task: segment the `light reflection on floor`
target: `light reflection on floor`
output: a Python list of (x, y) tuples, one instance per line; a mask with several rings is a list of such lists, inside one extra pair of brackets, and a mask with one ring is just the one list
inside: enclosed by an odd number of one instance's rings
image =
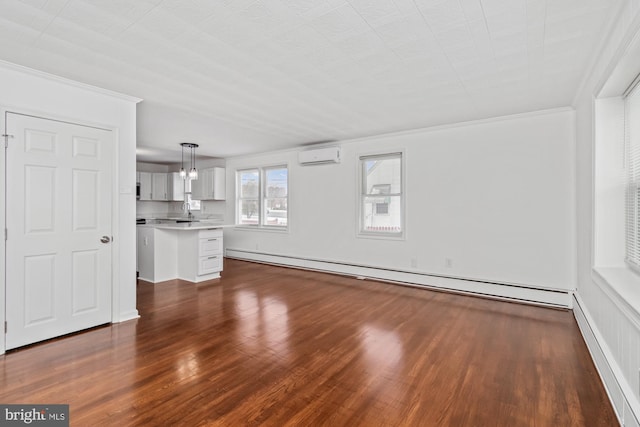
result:
[(394, 405), (394, 402), (402, 402), (407, 392), (407, 388), (400, 379), (406, 375), (404, 371), (404, 345), (397, 332), (383, 329), (369, 324), (361, 326), (359, 335), (364, 361), (368, 375), (365, 380), (372, 395), (376, 396), (377, 400), (383, 400), (385, 405)]
[(235, 293), (235, 305), (237, 317), (239, 323), (236, 330), (236, 335), (239, 343), (248, 351), (252, 351), (258, 348), (264, 350), (265, 347), (271, 350), (270, 355), (275, 359), (286, 361), (290, 354), (289, 347), (289, 317), (287, 305), (277, 298), (270, 296), (261, 297), (254, 292), (242, 290)]
[(197, 354), (190, 351), (178, 359), (176, 365), (176, 374), (179, 380), (183, 381), (192, 378), (197, 378), (197, 376), (200, 372), (200, 366)]

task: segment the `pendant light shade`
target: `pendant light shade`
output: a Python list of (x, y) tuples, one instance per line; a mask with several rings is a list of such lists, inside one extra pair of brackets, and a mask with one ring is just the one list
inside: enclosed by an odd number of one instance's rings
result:
[[(198, 144), (184, 142), (180, 144), (182, 148), (182, 157), (181, 168), (179, 173), (182, 178), (185, 179), (188, 177), (192, 180), (197, 180), (198, 176), (198, 172), (196, 168), (195, 157), (195, 150), (198, 146)], [(184, 148), (188, 148), (191, 150), (189, 154), (190, 156), (190, 161), (191, 167), (188, 174), (187, 173), (184, 164)]]
[(186, 171), (184, 168), (184, 147), (185, 147), (184, 143), (181, 143), (181, 167), (179, 172), (179, 176), (184, 179), (186, 178)]

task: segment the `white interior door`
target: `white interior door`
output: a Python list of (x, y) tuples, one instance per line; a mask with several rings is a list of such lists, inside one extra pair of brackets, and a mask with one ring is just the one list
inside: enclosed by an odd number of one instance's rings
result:
[(111, 242), (112, 204), (112, 159), (114, 148), (114, 139), (111, 131), (8, 112), (6, 123), (6, 133), (14, 136), (9, 139), (6, 160), (6, 210), (7, 231), (6, 250), (6, 348), (10, 349), (106, 323), (111, 322)]

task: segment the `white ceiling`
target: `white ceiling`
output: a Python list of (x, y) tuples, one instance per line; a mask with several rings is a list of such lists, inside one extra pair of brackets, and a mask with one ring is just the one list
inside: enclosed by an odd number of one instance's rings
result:
[[(145, 99), (138, 107), (138, 146), (161, 150), (162, 156), (179, 155), (179, 141), (200, 143), (198, 154), (224, 157), (271, 150), (322, 141), (336, 140), (570, 105), (611, 16), (620, 4), (617, 0), (135, 0), (0, 0), (0, 59)], [(140, 160), (150, 160), (141, 151)]]

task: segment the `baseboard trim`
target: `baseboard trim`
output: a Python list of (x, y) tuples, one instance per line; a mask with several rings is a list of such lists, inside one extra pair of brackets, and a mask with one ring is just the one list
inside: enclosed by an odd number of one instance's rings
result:
[(139, 312), (136, 310), (120, 313), (119, 318), (115, 321), (112, 323), (120, 323), (136, 319), (140, 317)]
[(621, 426), (640, 426), (640, 404), (632, 392), (631, 388), (625, 379), (610, 350), (594, 323), (579, 294), (574, 294), (573, 314), (586, 344), (598, 373)]
[(534, 288), (512, 284), (505, 284), (476, 280), (447, 277), (407, 271), (397, 270), (325, 260), (311, 259), (285, 255), (264, 253), (238, 249), (227, 248), (225, 256), (229, 258), (331, 273), (352, 276), (364, 279), (370, 279), (388, 282), (396, 284), (446, 291), (522, 303), (547, 306), (555, 308), (570, 309), (572, 304), (571, 291), (566, 290)]

